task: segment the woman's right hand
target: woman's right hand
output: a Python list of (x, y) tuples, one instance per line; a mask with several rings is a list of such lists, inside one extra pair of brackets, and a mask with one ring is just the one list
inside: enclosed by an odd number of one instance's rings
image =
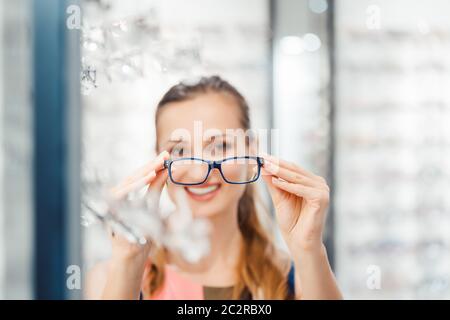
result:
[[(148, 185), (148, 192), (151, 192), (160, 195), (168, 176), (167, 170), (164, 170), (164, 160), (169, 159), (169, 154), (167, 151), (163, 151), (153, 160), (148, 163), (111, 190), (111, 196), (116, 200), (124, 199), (132, 192), (139, 190)], [(110, 231), (112, 247), (112, 260), (115, 261), (137, 263), (139, 266), (145, 264), (151, 247), (151, 242), (149, 241), (144, 245), (131, 243), (121, 235)]]
[[(134, 244), (128, 242), (125, 238), (118, 234), (111, 234), (112, 248), (112, 258), (109, 262), (105, 282), (102, 286), (102, 291), (101, 298), (106, 300), (125, 299), (139, 299), (141, 290), (141, 285), (151, 244), (148, 241), (146, 245)], [(124, 198), (131, 192), (136, 191), (148, 185), (149, 192), (156, 192), (159, 196), (168, 176), (167, 170), (164, 170), (164, 160), (169, 159), (169, 154), (165, 150), (155, 159), (143, 167), (116, 187), (112, 189), (111, 196), (119, 200)]]

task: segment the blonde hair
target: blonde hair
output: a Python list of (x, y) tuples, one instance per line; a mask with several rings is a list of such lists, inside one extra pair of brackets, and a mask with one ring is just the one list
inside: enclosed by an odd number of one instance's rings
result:
[[(233, 288), (232, 299), (262, 298), (267, 299), (293, 299), (289, 291), (286, 273), (276, 259), (279, 255), (273, 238), (262, 224), (258, 215), (256, 203), (256, 191), (253, 185), (248, 184), (238, 204), (238, 224), (243, 240), (237, 267), (238, 281)], [(163, 106), (169, 103), (182, 101), (192, 98), (197, 95), (211, 92), (228, 94), (235, 98), (241, 111), (241, 124), (244, 129), (250, 129), (249, 108), (243, 96), (230, 84), (218, 76), (202, 77), (198, 82), (189, 84), (179, 83), (168, 90), (159, 103), (156, 111), (155, 124), (157, 124), (159, 112)], [(145, 278), (146, 284), (144, 288), (148, 294), (153, 295), (161, 288), (164, 282), (164, 268), (166, 261), (166, 253), (164, 248), (158, 248), (151, 261)]]

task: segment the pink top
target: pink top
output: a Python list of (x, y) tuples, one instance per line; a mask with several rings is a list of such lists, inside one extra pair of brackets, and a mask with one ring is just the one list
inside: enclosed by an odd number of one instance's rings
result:
[[(212, 287), (204, 286), (189, 279), (176, 271), (174, 267), (167, 265), (165, 267), (165, 273), (164, 282), (161, 288), (149, 299), (156, 300), (196, 300), (219, 299), (230, 299), (233, 287)], [(143, 287), (147, 287), (150, 282), (147, 276), (150, 273), (146, 272), (143, 283)]]
[(165, 278), (164, 283), (162, 287), (151, 299), (158, 300), (203, 300), (204, 298), (202, 285), (195, 283), (191, 281), (185, 277), (179, 274), (169, 266), (165, 266)]
[[(198, 283), (196, 283), (176, 271), (174, 267), (167, 265), (165, 267), (165, 273), (164, 282), (161, 288), (149, 299), (156, 300), (197, 300), (220, 299), (230, 299), (234, 287), (212, 287), (204, 286)], [(289, 271), (287, 282), (290, 295), (295, 296), (295, 290), (294, 279), (295, 273), (293, 265)], [(148, 278), (148, 272), (146, 272), (143, 283), (143, 287), (149, 286), (150, 281)], [(251, 296), (244, 294), (240, 299), (251, 299)], [(149, 268), (150, 264), (146, 266)]]

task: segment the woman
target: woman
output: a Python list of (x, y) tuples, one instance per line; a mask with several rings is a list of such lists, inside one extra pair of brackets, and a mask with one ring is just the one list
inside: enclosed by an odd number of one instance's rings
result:
[(222, 163), (222, 172), (213, 169), (202, 184), (177, 185), (175, 170), (169, 175), (170, 160), (192, 156), (190, 141), (173, 138), (173, 133), (182, 128), (190, 137), (195, 135), (195, 123), (200, 122), (205, 129), (213, 129), (223, 134), (212, 137), (214, 151), (236, 154), (237, 148), (225, 133), (228, 129), (245, 130), (250, 128), (249, 109), (245, 100), (235, 88), (218, 76), (202, 78), (198, 83), (185, 84), (181, 83), (171, 88), (159, 102), (156, 113), (156, 124), (158, 157), (114, 189), (114, 195), (121, 197), (145, 183), (150, 190), (160, 193), (165, 184), (172, 199), (177, 190), (184, 191), (194, 216), (206, 218), (212, 226), (210, 253), (197, 263), (187, 263), (175, 253), (160, 248), (149, 260), (150, 244), (144, 246), (130, 244), (118, 235), (112, 235), (112, 257), (109, 261), (96, 265), (88, 275), (86, 292), (87, 298), (100, 299), (304, 299), (340, 299), (341, 295), (330, 267), (322, 238), (329, 198), (329, 189), (325, 180), (292, 163), (277, 158), (271, 155), (265, 155), (259, 169), (263, 180), (267, 185), (275, 208), (276, 220), (289, 250), (288, 254), (277, 248), (257, 216), (254, 191), (251, 183), (234, 184), (226, 182)]

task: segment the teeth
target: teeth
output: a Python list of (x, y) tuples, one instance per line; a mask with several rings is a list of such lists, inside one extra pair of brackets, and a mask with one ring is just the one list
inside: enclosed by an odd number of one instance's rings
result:
[(192, 187), (187, 188), (189, 192), (190, 192), (197, 195), (203, 195), (211, 192), (217, 189), (218, 187), (218, 185), (212, 185), (214, 186), (204, 187), (200, 188)]

